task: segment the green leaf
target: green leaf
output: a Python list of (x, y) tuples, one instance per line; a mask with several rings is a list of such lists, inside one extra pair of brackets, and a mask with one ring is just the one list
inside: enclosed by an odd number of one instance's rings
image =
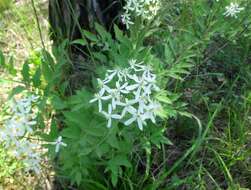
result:
[(13, 56), (11, 56), (8, 61), (8, 65), (7, 63), (6, 68), (11, 75), (16, 75), (17, 71), (15, 68), (14, 64), (14, 60)]
[(21, 73), (22, 73), (23, 81), (27, 84), (29, 84), (30, 80), (30, 72), (29, 74), (30, 70), (29, 63), (26, 61), (23, 65)]
[(111, 174), (112, 181), (112, 185), (115, 187), (117, 185), (118, 179), (118, 171), (117, 170), (113, 170)]
[(66, 103), (57, 96), (55, 94), (52, 98), (51, 102), (54, 108), (54, 109), (59, 110), (61, 110), (67, 108), (67, 104), (64, 104)]
[(128, 168), (132, 167), (132, 166), (128, 159), (127, 160), (127, 156), (123, 154), (119, 155), (118, 155), (113, 158), (109, 161), (108, 165), (123, 166), (128, 167)]
[(81, 184), (82, 176), (81, 172), (77, 171), (79, 172), (76, 172), (75, 176), (75, 180), (78, 186)]
[(95, 58), (101, 62), (101, 63), (105, 63), (108, 62), (107, 58), (104, 54), (97, 52), (96, 52), (92, 54), (94, 57)]
[(106, 29), (104, 27), (97, 23), (95, 23), (95, 28), (96, 30), (103, 40), (108, 40), (112, 39), (112, 37), (110, 33), (106, 31)]
[(72, 40), (71, 44), (76, 44), (80, 45), (85, 46), (88, 44), (86, 40), (84, 39), (78, 39), (73, 41)]
[(3, 53), (0, 49), (0, 66), (5, 67), (5, 58)]
[(124, 40), (123, 32), (119, 29), (117, 25), (114, 25), (114, 29), (116, 38), (117, 40), (123, 42)]
[(61, 135), (61, 136), (66, 137), (72, 139), (79, 139), (79, 138), (81, 134), (81, 130), (77, 127), (72, 126), (68, 127), (62, 130)]
[(54, 62), (53, 59), (50, 54), (46, 51), (44, 51), (44, 53), (42, 61), (42, 66), (41, 68), (42, 74), (47, 83), (50, 83), (54, 81), (53, 78), (54, 77), (55, 77), (52, 67), (54, 66)]
[(82, 32), (84, 36), (88, 39), (93, 42), (98, 42), (98, 38), (96, 37), (97, 36), (88, 31), (84, 30)]
[(10, 94), (8, 98), (10, 99), (14, 96), (18, 94), (19, 94), (25, 90), (27, 89), (23, 86), (18, 86), (12, 89)]
[(101, 158), (102, 156), (110, 151), (110, 148), (108, 144), (104, 143), (102, 143), (99, 147), (98, 145), (95, 151), (98, 157)]
[(92, 105), (88, 102), (93, 98), (93, 94), (85, 89), (84, 88), (82, 89), (77, 91), (76, 94), (70, 97), (69, 98), (67, 101), (70, 106), (72, 106), (72, 111), (77, 111), (81, 109), (90, 107)]
[(32, 78), (32, 82), (34, 87), (38, 88), (41, 84), (41, 69), (39, 66)]
[(167, 95), (165, 91), (162, 92), (158, 94), (157, 93), (156, 99), (160, 101), (161, 102), (168, 104), (172, 104), (173, 103), (171, 99), (167, 97)]

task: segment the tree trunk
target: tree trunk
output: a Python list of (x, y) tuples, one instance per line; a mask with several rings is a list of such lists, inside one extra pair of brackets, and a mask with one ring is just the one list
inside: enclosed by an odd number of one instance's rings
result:
[(119, 23), (119, 13), (123, 7), (121, 0), (49, 0), (49, 20), (51, 27), (51, 36), (55, 43), (60, 42), (65, 39), (73, 40), (81, 38), (80, 28), (87, 30), (92, 31), (94, 30), (94, 23), (97, 22), (105, 27), (109, 31), (111, 31), (112, 25), (115, 22), (120, 25)]
[[(112, 30), (112, 26), (115, 22), (122, 30), (124, 28), (120, 22), (119, 15), (123, 7), (122, 0), (49, 0), (49, 19), (51, 30), (51, 38), (54, 42), (55, 47), (60, 44), (66, 39), (71, 41), (82, 38), (81, 29), (84, 29), (89, 31), (95, 33), (94, 26), (95, 22), (97, 22), (105, 27), (109, 31), (113, 34)], [(80, 89), (84, 86), (91, 86), (91, 81), (92, 69), (89, 68), (93, 66), (88, 58), (88, 52), (86, 47), (82, 46), (70, 45), (67, 52), (71, 63), (67, 64), (70, 68), (65, 67), (69, 76), (64, 76), (64, 78), (70, 82), (69, 87), (66, 94), (72, 94), (76, 89)]]

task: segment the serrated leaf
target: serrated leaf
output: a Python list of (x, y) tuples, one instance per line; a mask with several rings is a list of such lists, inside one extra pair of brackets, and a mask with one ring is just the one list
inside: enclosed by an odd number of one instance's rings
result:
[(81, 130), (77, 127), (72, 126), (68, 127), (62, 130), (61, 134), (60, 132), (61, 136), (66, 137), (72, 139), (79, 139), (79, 138), (81, 134)]

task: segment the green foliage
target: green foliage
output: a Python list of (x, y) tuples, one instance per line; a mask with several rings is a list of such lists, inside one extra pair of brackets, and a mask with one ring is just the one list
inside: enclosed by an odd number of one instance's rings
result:
[(5, 10), (9, 8), (10, 8), (11, 4), (12, 4), (12, 0), (1, 0), (0, 3), (0, 13)]

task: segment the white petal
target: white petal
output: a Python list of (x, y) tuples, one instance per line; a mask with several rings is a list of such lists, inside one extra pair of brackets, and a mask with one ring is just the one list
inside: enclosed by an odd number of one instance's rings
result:
[(91, 100), (90, 99), (89, 103), (92, 103), (98, 100), (99, 99), (95, 98)]
[(114, 97), (112, 100), (112, 109), (116, 109), (116, 101)]
[(137, 119), (138, 126), (140, 130), (143, 130), (143, 126), (142, 121), (141, 119)]
[(111, 115), (111, 118), (116, 119), (121, 119), (121, 115), (116, 114), (112, 114), (114, 115)]
[(104, 100), (107, 100), (111, 98), (113, 98), (109, 95), (108, 96), (104, 96), (100, 99)]
[(111, 128), (111, 124), (112, 120), (110, 119), (108, 119), (107, 127), (110, 128)]
[(111, 114), (112, 112), (112, 105), (110, 103), (108, 106), (108, 114)]
[(137, 110), (133, 107), (131, 106), (127, 108), (127, 110), (130, 114), (135, 115), (137, 114)]
[(57, 154), (59, 152), (60, 146), (59, 144), (56, 144), (55, 151)]
[(137, 89), (139, 86), (139, 84), (136, 84), (132, 85), (128, 86), (127, 85), (126, 90), (131, 91)]
[(126, 106), (126, 103), (124, 103), (120, 101), (116, 101), (116, 105), (122, 106)]
[(65, 147), (67, 147), (67, 144), (62, 142), (61, 145)]
[(105, 87), (101, 88), (99, 92), (100, 96), (104, 96), (103, 95), (105, 92), (105, 88), (103, 88)]
[(99, 112), (103, 111), (102, 110), (102, 101), (100, 99), (98, 102)]
[(137, 118), (133, 117), (131, 118), (124, 123), (127, 127), (128, 126), (133, 123), (136, 119)]

